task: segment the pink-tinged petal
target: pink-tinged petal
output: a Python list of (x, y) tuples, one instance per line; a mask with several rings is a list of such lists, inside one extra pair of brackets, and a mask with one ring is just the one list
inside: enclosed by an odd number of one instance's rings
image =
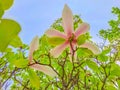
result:
[(95, 54), (99, 54), (100, 52), (99, 48), (94, 44), (89, 42), (87, 42), (81, 45), (80, 46), (80, 47), (87, 48), (93, 52)]
[(89, 31), (90, 27), (89, 24), (85, 23), (82, 23), (79, 27), (75, 32), (75, 35), (77, 39), (81, 34), (84, 34)]
[(66, 37), (67, 36), (63, 33), (57, 30), (50, 30), (50, 29), (46, 31), (45, 34), (49, 37), (60, 37), (65, 39)]
[(65, 49), (68, 45), (70, 43), (67, 41), (62, 44), (58, 46), (57, 46), (50, 51), (50, 54), (55, 58), (59, 57), (59, 56)]
[(51, 67), (43, 65), (38, 64), (34, 64), (30, 66), (32, 68), (36, 70), (38, 70), (46, 74), (47, 75), (51, 76), (52, 77), (58, 76), (57, 75), (57, 74)]
[(73, 31), (73, 15), (71, 9), (66, 5), (65, 4), (62, 14), (62, 22), (64, 29), (65, 32), (68, 36), (70, 34), (71, 35)]
[(29, 54), (28, 58), (30, 63), (32, 62), (33, 56), (33, 52), (38, 49), (39, 45), (39, 37), (37, 36), (35, 37), (34, 37), (30, 44)]

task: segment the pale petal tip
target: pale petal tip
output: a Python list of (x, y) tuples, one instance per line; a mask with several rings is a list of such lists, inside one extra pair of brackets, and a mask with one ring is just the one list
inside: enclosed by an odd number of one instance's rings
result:
[(35, 38), (39, 39), (38, 35), (36, 35)]
[(92, 52), (96, 55), (100, 54), (101, 52), (98, 46), (94, 44), (93, 43), (93, 48)]
[(49, 29), (45, 31), (45, 35), (49, 37), (55, 36), (54, 35), (54, 30)]
[(56, 50), (52, 49), (50, 51), (51, 56), (55, 57), (53, 58), (58, 58), (59, 56), (60, 55), (56, 52), (54, 51)]
[(45, 36), (46, 34), (48, 37), (49, 31), (50, 30), (46, 30), (45, 32)]
[(101, 53), (100, 49), (96, 46), (96, 50), (93, 50), (93, 52), (96, 56), (97, 55)]
[(88, 23), (84, 22), (85, 23), (81, 23), (86, 27), (87, 27), (88, 30), (90, 30), (90, 25)]
[(65, 3), (64, 8), (69, 8), (67, 4), (66, 5)]
[(39, 42), (39, 37), (36, 35), (33, 39), (31, 43), (35, 42)]
[(68, 12), (68, 11), (72, 12), (68, 5), (66, 4), (65, 4), (63, 9), (63, 13), (64, 11)]
[(97, 46), (94, 46), (95, 49), (94, 50), (90, 50), (96, 55), (97, 55), (101, 53), (101, 52)]

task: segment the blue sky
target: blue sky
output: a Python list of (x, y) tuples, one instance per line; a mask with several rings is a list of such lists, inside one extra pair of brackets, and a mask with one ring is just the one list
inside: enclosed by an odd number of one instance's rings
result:
[(98, 41), (100, 40), (97, 36), (98, 33), (100, 29), (106, 29), (109, 27), (108, 22), (110, 19), (114, 19), (115, 17), (111, 12), (111, 8), (114, 7), (120, 7), (120, 0), (15, 0), (15, 1), (12, 7), (5, 13), (4, 18), (10, 18), (15, 20), (21, 24), (22, 30), (20, 33), (20, 37), (21, 37), (23, 42), (29, 44), (34, 36), (39, 35), (37, 36), (41, 36), (50, 26), (57, 18), (61, 17), (64, 4), (67, 4), (71, 9), (73, 13), (73, 14), (77, 14), (80, 15), (83, 20), (84, 21), (90, 24), (90, 33), (92, 36), (94, 41)]

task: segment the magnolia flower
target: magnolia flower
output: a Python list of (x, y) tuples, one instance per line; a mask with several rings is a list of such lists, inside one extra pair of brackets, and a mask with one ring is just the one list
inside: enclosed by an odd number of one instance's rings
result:
[(53, 77), (57, 76), (56, 72), (51, 68), (48, 66), (37, 64), (33, 63), (32, 59), (33, 61), (33, 52), (38, 49), (39, 45), (39, 39), (37, 35), (35, 38), (34, 37), (30, 45), (29, 54), (28, 58), (29, 60), (30, 67), (34, 69), (38, 70), (52, 77)]
[[(57, 46), (50, 51), (51, 55), (56, 58), (66, 49), (64, 48), (70, 47), (71, 54), (73, 54), (73, 48), (75, 51), (76, 47), (77, 45), (78, 47), (78, 43), (77, 40), (79, 36), (86, 33), (86, 31), (87, 33), (90, 27), (89, 24), (83, 22), (77, 29), (78, 30), (73, 30), (73, 16), (72, 12), (68, 6), (66, 5), (65, 4), (62, 14), (62, 25), (64, 29), (64, 32), (61, 32), (57, 30), (50, 29), (45, 32), (46, 35), (50, 38), (57, 37), (65, 39), (65, 41), (61, 44)], [(81, 47), (90, 49), (94, 54), (98, 54), (100, 52), (98, 48), (96, 46), (89, 42), (87, 42), (79, 46)]]

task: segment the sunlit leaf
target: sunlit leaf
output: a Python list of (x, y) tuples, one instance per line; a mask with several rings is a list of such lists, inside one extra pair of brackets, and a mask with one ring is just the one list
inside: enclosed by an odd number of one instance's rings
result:
[(101, 54), (99, 55), (97, 56), (99, 57), (97, 57), (99, 61), (104, 62), (106, 62), (108, 60), (108, 56)]
[(85, 43), (86, 39), (85, 34), (81, 35), (77, 38), (77, 42), (79, 46), (80, 45), (84, 43)]
[(79, 57), (85, 57), (93, 54), (92, 51), (86, 48), (79, 48), (77, 51), (78, 58)]
[(5, 52), (12, 52), (12, 48), (6, 48)]
[(39, 89), (40, 85), (40, 80), (36, 73), (32, 70), (31, 69), (27, 72), (29, 73), (30, 82), (33, 87), (37, 89)]
[(27, 67), (28, 63), (28, 60), (26, 59), (19, 59), (17, 60), (13, 60), (13, 63), (16, 67), (21, 68)]
[(4, 52), (4, 51), (7, 47), (10, 42), (17, 36), (21, 29), (20, 25), (15, 21), (14, 20), (6, 19), (1, 19), (0, 22), (0, 51)]
[(5, 10), (9, 9), (12, 5), (14, 1), (15, 0), (0, 0), (0, 6), (1, 6), (3, 10)]
[(97, 72), (98, 70), (98, 66), (94, 61), (90, 60), (86, 60), (86, 63), (90, 69), (91, 68), (94, 72)]
[(23, 58), (23, 53), (21, 52), (14, 54), (14, 52), (8, 52), (10, 53), (6, 54), (6, 58), (8, 58), (8, 62), (13, 66), (20, 68), (24, 68), (28, 66), (28, 60)]
[(120, 80), (117, 80), (118, 87), (120, 90)]
[[(8, 61), (9, 63), (13, 63), (14, 61), (15, 60), (16, 60), (17, 55), (16, 58), (14, 52), (10, 52), (4, 56), (7, 58), (9, 58)], [(6, 48), (6, 50), (7, 50), (7, 49)]]
[(106, 90), (118, 90), (112, 85), (108, 85), (106, 88)]
[(111, 70), (111, 75), (114, 76), (120, 76), (120, 66), (116, 64), (112, 64), (111, 67), (112, 67)]
[(111, 49), (109, 48), (107, 49), (102, 51), (102, 54), (106, 55), (106, 54), (110, 53)]
[(0, 18), (3, 16), (4, 12), (4, 10), (0, 9)]
[(54, 46), (58, 45), (64, 42), (65, 40), (65, 39), (57, 37), (53, 37), (51, 38), (47, 38), (49, 44), (53, 45)]
[(17, 47), (21, 47), (23, 45), (21, 40), (19, 36), (16, 36), (10, 43), (10, 45), (16, 48)]

